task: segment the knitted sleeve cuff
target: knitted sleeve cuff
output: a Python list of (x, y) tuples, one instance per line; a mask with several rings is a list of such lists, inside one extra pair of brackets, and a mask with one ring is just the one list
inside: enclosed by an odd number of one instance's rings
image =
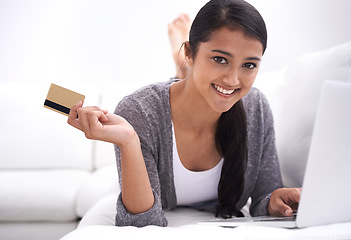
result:
[(122, 201), (121, 192), (117, 200), (117, 212), (115, 220), (115, 226), (129, 226), (142, 227), (150, 225), (165, 227), (168, 223), (166, 219), (162, 210), (162, 205), (159, 196), (153, 191), (155, 201), (153, 206), (147, 211), (142, 213), (136, 214), (129, 213), (126, 209)]

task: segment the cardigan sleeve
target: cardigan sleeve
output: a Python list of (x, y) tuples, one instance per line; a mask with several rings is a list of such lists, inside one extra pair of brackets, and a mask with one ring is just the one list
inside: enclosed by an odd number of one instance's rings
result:
[(250, 208), (250, 212), (252, 216), (257, 216), (268, 215), (268, 206), (270, 199), (271, 193), (278, 188), (281, 188), (283, 185), (280, 170), (279, 162), (276, 149), (275, 138), (275, 134), (273, 116), (267, 100), (262, 93), (258, 92), (260, 110), (255, 113), (260, 115), (255, 117), (260, 120), (260, 124), (256, 124), (256, 128), (260, 125), (260, 129), (255, 137), (255, 144), (259, 143), (259, 145), (255, 161), (256, 168), (258, 166), (256, 180), (254, 184), (252, 194), (251, 193), (252, 202)]
[[(122, 201), (121, 192), (117, 200), (117, 212), (115, 222), (116, 226), (132, 226), (141, 227), (149, 225), (163, 226), (167, 226), (167, 221), (162, 210), (160, 180), (158, 175), (157, 162), (155, 150), (154, 151), (153, 136), (150, 125), (155, 123), (150, 122), (149, 113), (143, 108), (138, 99), (131, 97), (123, 99), (116, 108), (115, 114), (119, 115), (124, 118), (133, 126), (139, 137), (141, 145), (141, 148), (151, 185), (155, 200), (152, 208), (145, 212), (138, 214), (133, 214), (127, 211)], [(119, 176), (121, 176), (121, 163), (120, 150), (118, 146), (115, 146), (116, 159)], [(121, 185), (121, 177), (118, 178)]]

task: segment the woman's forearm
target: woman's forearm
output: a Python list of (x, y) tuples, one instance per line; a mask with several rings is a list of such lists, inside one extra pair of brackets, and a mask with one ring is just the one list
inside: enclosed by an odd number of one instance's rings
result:
[(121, 160), (122, 195), (122, 200), (125, 207), (128, 212), (135, 214), (145, 212), (151, 208), (154, 203), (154, 197), (151, 186), (147, 171), (142, 153), (139, 139), (136, 132), (131, 138), (128, 144), (120, 146)]
[(149, 178), (142, 153), (139, 138), (133, 127), (123, 118), (117, 115), (108, 113), (107, 110), (103, 110), (98, 107), (82, 107), (82, 102), (80, 102), (71, 108), (71, 110), (69, 114), (68, 123), (74, 127), (84, 132), (86, 137), (90, 139), (99, 140), (112, 143), (120, 147), (121, 159), (122, 194), (122, 201), (127, 211), (133, 214), (145, 212), (154, 206), (154, 198)]

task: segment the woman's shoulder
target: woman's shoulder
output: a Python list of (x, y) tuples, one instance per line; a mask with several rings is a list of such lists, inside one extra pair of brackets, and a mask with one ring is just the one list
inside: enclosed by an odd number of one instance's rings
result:
[(269, 108), (269, 104), (267, 99), (265, 95), (258, 89), (254, 87), (252, 87), (248, 94), (243, 98), (243, 102), (246, 110), (261, 108)]
[(126, 119), (135, 129), (139, 129), (139, 131), (147, 131), (144, 129), (149, 129), (150, 131), (154, 131), (156, 127), (162, 129), (167, 127), (171, 122), (171, 112), (169, 98), (169, 89), (172, 81), (166, 81), (168, 82), (163, 82), (151, 84), (144, 87), (123, 98), (118, 104), (114, 112), (116, 114)]
[(269, 122), (273, 121), (273, 118), (269, 103), (266, 97), (261, 91), (256, 88), (252, 88), (248, 94), (243, 98), (243, 102), (247, 117), (247, 118), (249, 122), (254, 121), (252, 122), (260, 121)]
[(128, 108), (129, 110), (133, 110), (130, 108), (134, 108), (151, 109), (158, 108), (165, 105), (167, 106), (169, 103), (169, 92), (169, 88), (171, 84), (171, 81), (155, 83), (145, 86), (126, 96), (122, 98), (122, 100), (117, 104), (116, 111), (120, 110), (124, 108)]
[(169, 81), (165, 82), (161, 82), (155, 83), (145, 86), (126, 96), (121, 101), (136, 100), (140, 102), (153, 100), (157, 100), (164, 97), (165, 95), (169, 95), (169, 88), (172, 82)]
[(168, 82), (156, 83), (146, 86), (123, 98), (118, 104), (114, 113), (126, 119), (133, 127), (137, 133), (144, 147), (146, 146), (155, 152), (158, 145), (164, 135), (171, 139), (170, 134), (171, 136), (171, 113), (169, 99), (169, 88), (172, 82)]

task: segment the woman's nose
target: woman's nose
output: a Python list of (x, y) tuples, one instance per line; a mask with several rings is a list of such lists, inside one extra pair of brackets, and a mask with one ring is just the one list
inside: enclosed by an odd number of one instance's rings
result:
[(238, 85), (239, 81), (239, 71), (240, 70), (232, 68), (234, 69), (231, 69), (227, 71), (223, 80), (226, 83), (230, 86), (234, 86)]

